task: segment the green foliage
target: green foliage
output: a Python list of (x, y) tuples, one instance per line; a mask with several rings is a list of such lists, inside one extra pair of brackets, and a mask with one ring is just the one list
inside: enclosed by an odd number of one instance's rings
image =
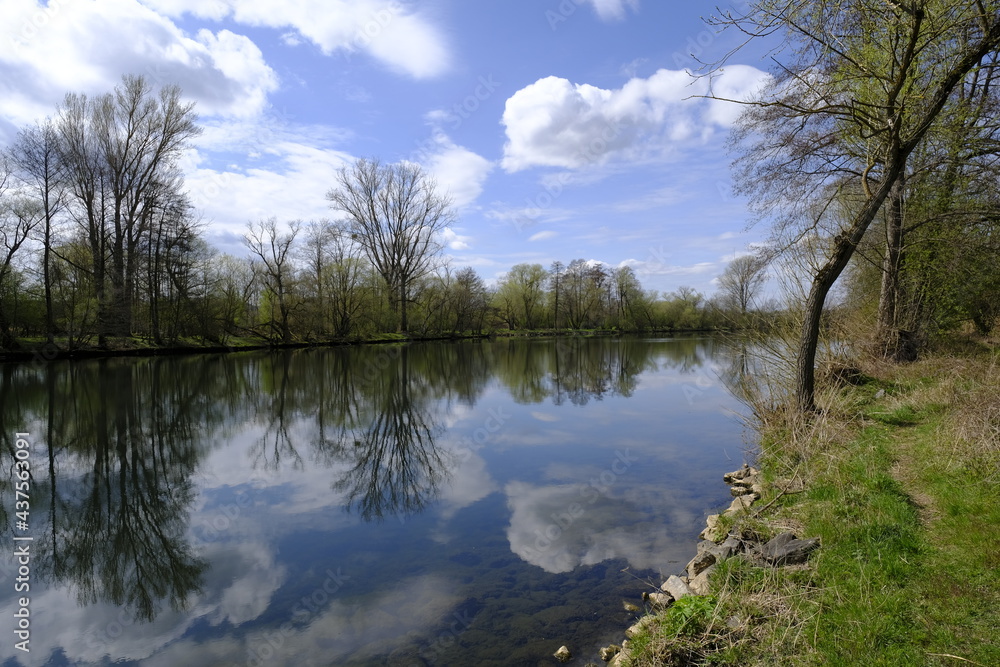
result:
[(692, 636), (700, 634), (706, 630), (713, 618), (717, 605), (717, 599), (713, 596), (701, 596), (691, 595), (678, 600), (667, 609), (666, 613), (660, 616), (663, 632), (669, 635), (687, 635)]

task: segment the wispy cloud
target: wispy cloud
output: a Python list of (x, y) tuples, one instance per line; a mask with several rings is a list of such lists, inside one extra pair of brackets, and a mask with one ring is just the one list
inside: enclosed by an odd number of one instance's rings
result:
[(529, 237), (528, 242), (534, 242), (549, 239), (558, 236), (557, 232), (551, 230), (547, 230), (536, 233)]

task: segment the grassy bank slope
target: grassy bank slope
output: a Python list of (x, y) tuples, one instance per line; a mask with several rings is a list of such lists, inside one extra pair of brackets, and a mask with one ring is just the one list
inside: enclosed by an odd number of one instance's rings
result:
[[(996, 348), (978, 346), (959, 355), (941, 354), (910, 366), (865, 368), (857, 384), (831, 390), (825, 397), (826, 414), (805, 424), (772, 414), (763, 427), (759, 465), (769, 479), (798, 477), (806, 481), (806, 491), (781, 495), (772, 484), (737, 529), (767, 538), (790, 528), (801, 537), (821, 537), (822, 546), (805, 566), (776, 569), (757, 568), (737, 557), (723, 562), (713, 577), (713, 603), (698, 620), (681, 628), (682, 642), (675, 640), (679, 625), (669, 622), (670, 610), (661, 613), (664, 623), (637, 642), (631, 664), (834, 665), (1000, 665), (1000, 483), (1000, 354)], [(685, 658), (672, 649), (684, 643)]]

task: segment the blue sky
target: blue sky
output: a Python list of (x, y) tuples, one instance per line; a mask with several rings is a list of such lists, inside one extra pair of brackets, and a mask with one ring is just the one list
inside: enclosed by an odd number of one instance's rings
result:
[[(716, 12), (716, 3), (639, 0), (267, 0), (51, 0), (0, 0), (0, 143), (9, 141), (19, 127), (53, 113), (65, 92), (109, 92), (125, 73), (143, 74), (157, 82), (179, 84), (195, 105), (205, 130), (182, 163), (190, 195), (205, 219), (207, 240), (226, 252), (244, 254), (239, 239), (248, 221), (275, 215), (279, 220), (337, 218), (324, 199), (338, 168), (361, 156), (419, 162), (453, 198), (459, 217), (443, 239), (453, 267), (472, 266), (486, 279), (495, 279), (514, 264), (583, 258), (633, 266), (645, 287), (666, 292), (687, 284), (709, 294), (727, 261), (763, 239), (766, 229), (748, 229), (744, 203), (732, 197), (725, 140), (739, 106), (692, 96), (707, 92), (707, 80), (690, 78), (685, 69), (698, 67), (690, 53), (715, 61), (739, 43), (738, 34), (716, 34), (700, 18)], [(743, 97), (761, 83), (765, 63), (742, 51), (712, 84), (720, 96)]]

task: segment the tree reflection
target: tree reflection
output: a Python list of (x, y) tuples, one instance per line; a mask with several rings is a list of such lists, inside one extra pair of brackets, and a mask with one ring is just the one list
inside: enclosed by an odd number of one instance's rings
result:
[[(136, 619), (149, 621), (165, 608), (181, 609), (199, 588), (207, 567), (188, 542), (189, 513), (197, 495), (192, 479), (207, 451), (245, 433), (254, 433), (247, 464), (272, 471), (310, 467), (330, 470), (331, 498), (366, 522), (421, 512), (434, 502), (459, 464), (459, 457), (437, 444), (455, 404), (472, 406), (497, 379), (518, 402), (568, 402), (580, 405), (609, 396), (631, 396), (642, 374), (665, 364), (693, 373), (707, 357), (701, 342), (665, 343), (628, 338), (570, 339), (375, 346), (173, 358), (127, 359), (0, 366), (0, 418), (11, 430), (30, 429), (47, 451), (33, 459), (32, 518), (47, 525), (32, 525), (39, 551), (39, 576), (71, 585), (82, 605), (101, 601), (129, 609)], [(3, 505), (0, 516), (8, 533), (13, 519)], [(3, 448), (5, 466), (14, 454)], [(0, 482), (9, 491), (9, 478)]]
[(291, 373), (292, 350), (271, 352), (261, 365), (262, 374), (261, 379), (262, 390), (256, 394), (258, 404), (256, 414), (267, 421), (261, 436), (251, 450), (254, 467), (272, 470), (280, 468), (283, 462), (289, 463), (296, 468), (302, 468), (303, 460), (289, 433), (289, 423), (297, 410), (294, 392), (289, 389), (290, 383), (294, 384)]
[[(100, 362), (95, 383), (102, 399), (92, 405), (90, 432), (94, 434), (91, 469), (79, 481), (79, 501), (56, 530), (57, 540), (62, 542), (62, 555), (56, 561), (55, 576), (75, 583), (81, 604), (104, 601), (133, 610), (138, 620), (152, 620), (165, 602), (173, 609), (184, 608), (189, 594), (198, 591), (200, 578), (207, 564), (194, 556), (186, 538), (188, 519), (187, 510), (194, 496), (190, 479), (199, 458), (193, 436), (196, 430), (191, 413), (191, 397), (179, 394), (173, 387), (176, 377), (161, 378), (162, 364), (155, 360), (144, 366), (113, 362)], [(140, 371), (148, 371), (149, 377), (136, 380)]]
[(344, 441), (351, 444), (345, 448), (350, 467), (333, 486), (334, 490), (345, 493), (345, 509), (355, 511), (366, 521), (378, 521), (389, 515), (407, 515), (422, 511), (437, 495), (439, 487), (450, 469), (448, 458), (435, 443), (435, 437), (440, 431), (430, 407), (429, 383), (425, 382), (427, 376), (412, 372), (410, 349), (403, 346), (395, 360), (385, 364), (384, 370), (370, 378), (367, 408), (372, 419), (365, 425), (344, 430)]
[(18, 423), (32, 426), (35, 443), (47, 445), (46, 459), (34, 458), (32, 527), (39, 547), (33, 560), (40, 576), (53, 582), (70, 584), (81, 605), (102, 602), (124, 607), (139, 621), (151, 621), (163, 608), (182, 609), (198, 588), (207, 563), (196, 557), (187, 541), (188, 511), (194, 496), (191, 477), (200, 459), (199, 439), (213, 424), (199, 393), (210, 386), (203, 374), (207, 364), (188, 365), (182, 373), (163, 374), (165, 359), (118, 360), (74, 364), (54, 363), (25, 368), (17, 390), (22, 398), (13, 409), (4, 402), (3, 421), (15, 415)]
[(543, 341), (507, 341), (504, 347), (504, 355), (498, 360), (496, 372), (518, 403), (539, 403), (550, 397), (557, 406), (566, 402), (585, 406), (590, 400), (601, 400), (607, 396), (631, 396), (637, 385), (638, 377), (644, 372), (655, 370), (658, 366), (658, 360), (670, 347), (635, 338), (607, 338), (566, 337)]

